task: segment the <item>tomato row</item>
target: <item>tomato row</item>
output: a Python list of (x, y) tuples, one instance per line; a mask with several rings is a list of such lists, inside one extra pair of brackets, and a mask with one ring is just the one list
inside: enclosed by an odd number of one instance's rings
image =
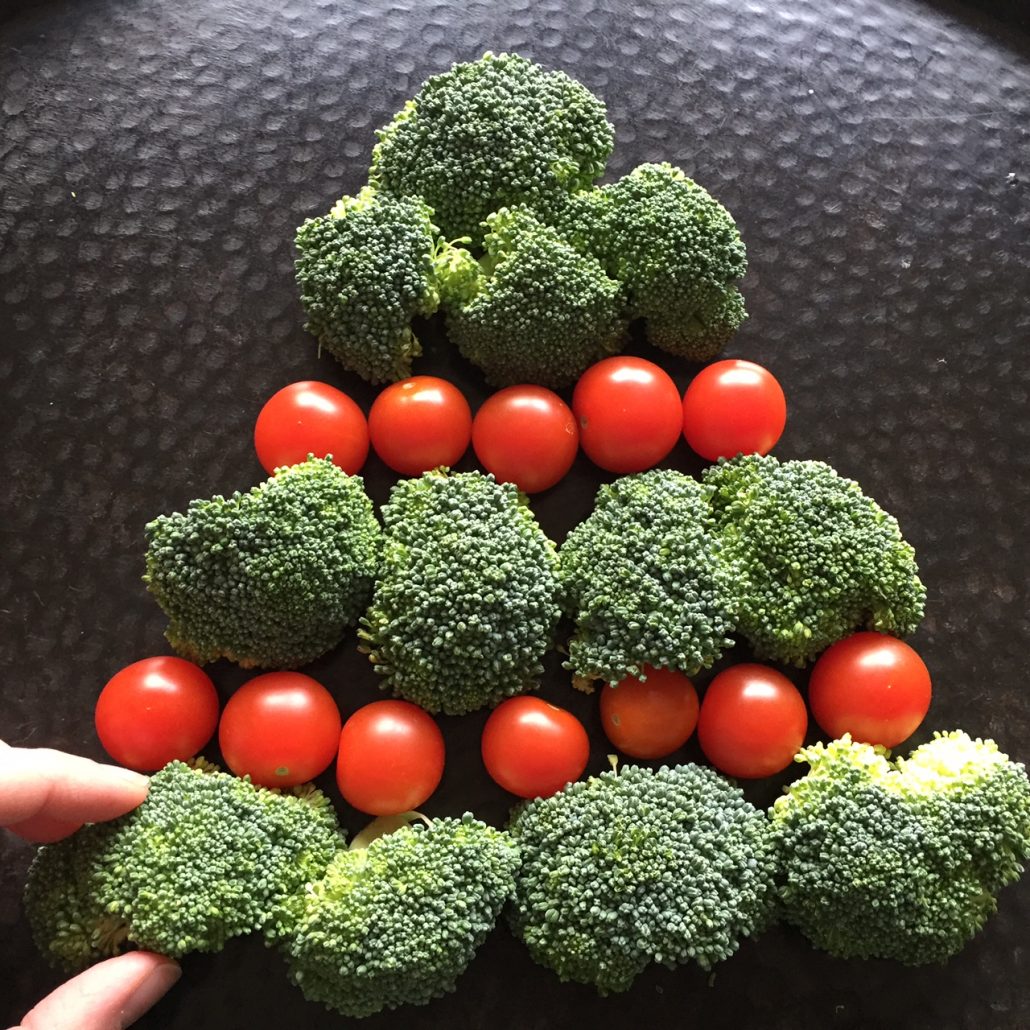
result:
[(370, 445), (385, 464), (402, 475), (413, 475), (460, 460), (471, 443), (480, 463), (500, 481), (513, 482), (526, 493), (538, 493), (558, 483), (570, 469), (579, 448), (596, 464), (611, 473), (626, 474), (652, 468), (667, 456), (682, 434), (693, 449), (708, 461), (741, 453), (769, 453), (785, 426), (786, 405), (782, 389), (769, 371), (748, 361), (726, 360), (708, 366), (694, 378), (682, 399), (672, 378), (657, 365), (636, 357), (613, 357), (588, 368), (574, 388), (571, 408), (553, 391), (533, 385), (507, 387), (487, 399), (473, 418), (468, 402), (454, 384), (432, 376), (416, 376), (388, 386), (375, 400), (367, 418), (349, 396), (327, 384), (305, 381), (282, 388), (263, 406), (255, 426), (255, 448), (266, 471), (304, 460), (308, 454), (330, 455), (347, 473), (356, 474), (365, 463)]
[[(273, 672), (254, 677), (233, 694), (220, 715), (215, 685), (200, 668), (178, 657), (157, 657), (136, 662), (117, 673), (102, 691), (96, 707), (96, 728), (103, 746), (121, 765), (152, 772), (173, 759), (187, 760), (200, 752), (217, 730), (221, 753), (228, 768), (262, 786), (287, 787), (313, 780), (336, 762), (336, 780), (342, 796), (357, 809), (372, 815), (394, 814), (419, 807), (435, 792), (444, 771), (446, 745), (434, 718), (416, 705), (403, 701), (377, 701), (360, 708), (343, 723), (335, 700), (324, 686), (300, 672)], [(735, 778), (756, 780), (786, 769), (804, 742), (808, 726), (806, 703), (798, 689), (784, 675), (764, 665), (745, 662), (716, 674), (700, 702), (691, 680), (675, 671), (647, 669), (644, 679), (631, 679), (601, 690), (600, 715), (605, 734), (618, 751), (637, 759), (663, 759), (684, 745), (696, 730), (701, 750), (716, 769)], [(910, 737), (924, 719), (931, 699), (931, 678), (919, 655), (904, 642), (880, 633), (860, 632), (829, 647), (812, 669), (807, 698), (816, 722), (831, 738), (850, 733), (855, 740), (892, 747)], [(574, 714), (534, 696), (522, 695), (503, 702), (489, 715), (481, 737), (482, 759), (489, 774), (502, 788), (520, 797), (548, 796), (583, 774), (590, 752), (586, 730)]]

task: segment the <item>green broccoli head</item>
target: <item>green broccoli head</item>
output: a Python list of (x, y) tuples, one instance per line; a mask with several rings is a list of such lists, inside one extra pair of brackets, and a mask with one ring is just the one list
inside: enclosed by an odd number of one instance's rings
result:
[(463, 251), (439, 240), (431, 209), (417, 197), (382, 196), (366, 186), (356, 197), (343, 197), (326, 216), (306, 220), (297, 232), (296, 277), (307, 319), (306, 328), (347, 369), (374, 383), (394, 381), (410, 375), (412, 359), (422, 351), (410, 325), (415, 317), (432, 315), (441, 300), (441, 275), (451, 276), (461, 266)]
[(852, 742), (849, 737), (804, 749), (796, 760), (810, 764), (810, 771), (774, 803), (771, 815), (781, 870), (780, 901), (784, 917), (819, 947), (841, 958), (889, 958), (911, 965), (944, 961), (956, 953), (978, 932), (997, 907), (995, 893), (1018, 878), (1030, 853), (1030, 786), (1024, 768), (1000, 753), (993, 741), (974, 740), (958, 731), (940, 735), (914, 751), (909, 759), (890, 763), (886, 749)]
[(541, 531), (527, 503), (512, 484), (497, 484), (491, 475), (437, 471), (396, 484), (384, 509), (385, 542), (382, 568), (372, 602), (358, 632), (386, 689), (433, 712), (464, 714), (536, 686), (559, 614), (556, 548)]
[(149, 795), (138, 809), (113, 822), (88, 826), (63, 841), (40, 848), (29, 872), (24, 902), (33, 937), (44, 956), (71, 972), (132, 945), (177, 957), (193, 951), (218, 951), (230, 937), (262, 929), (276, 936), (268, 915), (284, 898), (321, 874), (343, 842), (332, 808), (318, 791), (304, 798), (267, 791), (225, 773), (202, 771), (175, 761), (151, 777)]
[(736, 284), (746, 273), (746, 250), (731, 214), (704, 189), (672, 165), (644, 164), (614, 183), (573, 197), (557, 214), (554, 222), (568, 239), (599, 258), (609, 274), (627, 288), (631, 317), (644, 319), (649, 341), (664, 351), (696, 361), (706, 361), (718, 354), (747, 316)]
[(627, 322), (623, 309), (623, 291), (594, 258), (577, 251), (553, 229), (542, 225), (529, 210), (505, 208), (487, 217), (486, 253), (476, 287), (463, 303), (447, 307), (449, 334), (464, 356), (479, 367), (494, 387), (530, 382), (557, 388), (573, 382), (591, 363), (620, 349)]
[(560, 575), (565, 601), (577, 624), (565, 665), (581, 680), (601, 679), (613, 684), (629, 676), (640, 677), (645, 666), (674, 669), (689, 675), (709, 666), (733, 643), (726, 635), (734, 629), (733, 614), (727, 606), (733, 589), (728, 570), (718, 561), (706, 490), (693, 479), (673, 470), (655, 470), (618, 479), (600, 488), (593, 514), (571, 531), (560, 550)]
[(566, 194), (585, 188), (601, 176), (614, 145), (614, 128), (607, 122), (604, 104), (583, 86), (561, 72), (549, 72), (519, 55), (486, 53), (479, 61), (456, 64), (448, 71), (430, 78), (386, 127), (378, 132), (369, 179), (376, 188), (398, 196), (420, 196), (434, 209), (436, 221), (447, 238), (468, 237), (477, 246), (483, 239), (482, 221), (499, 208), (524, 203), (543, 213), (555, 208)]
[(770, 456), (749, 455), (718, 463), (705, 471), (703, 481), (710, 489), (720, 556), (734, 583), (732, 606), (737, 610), (737, 629), (753, 646), (756, 656), (802, 666), (833, 642), (862, 627), (901, 636), (913, 632), (922, 618), (926, 591), (919, 578), (913, 548), (903, 539), (897, 522), (862, 492), (858, 484), (838, 475), (830, 466), (818, 461), (780, 461)]
[(290, 930), (282, 942), (290, 977), (309, 999), (347, 1016), (360, 1017), (405, 1004), (421, 1005), (454, 990), (457, 981), (494, 925), (502, 907), (513, 892), (519, 852), (509, 836), (466, 815), (459, 819), (447, 818), (402, 827), (376, 839), (365, 848), (339, 852), (322, 878), (288, 904)]
[(593, 985), (602, 995), (626, 990), (651, 961), (671, 968), (693, 959), (705, 970), (735, 953), (742, 938), (756, 934), (768, 920), (773, 893), (773, 854), (767, 817), (745, 800), (739, 790), (710, 769), (687, 765), (657, 770), (631, 766), (569, 785), (552, 797), (532, 801), (518, 808), (509, 827), (521, 850), (523, 864), (510, 917), (513, 932), (526, 943), (534, 959), (557, 973), (560, 978)]
[(248, 493), (191, 502), (185, 514), (162, 515), (147, 525), (146, 585), (170, 620), (166, 635), (179, 654), (202, 663), (225, 657), (245, 667), (295, 668), (333, 648), (369, 601), (380, 548), (380, 529), (360, 478), (348, 476), (326, 459), (309, 458), (306, 462), (277, 470), (275, 475)]

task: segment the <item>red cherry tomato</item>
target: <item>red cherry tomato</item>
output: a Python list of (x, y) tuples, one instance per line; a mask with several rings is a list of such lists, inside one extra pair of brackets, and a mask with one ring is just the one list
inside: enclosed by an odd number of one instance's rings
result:
[(445, 380), (429, 376), (415, 376), (393, 384), (383, 390), (372, 405), (368, 422), (372, 446), (384, 463), (402, 475), (415, 476), (440, 466), (452, 466), (459, 461), (467, 449), (471, 438), (472, 416), (468, 403), (458, 388)]
[(626, 678), (614, 687), (602, 687), (600, 704), (602, 727), (610, 742), (620, 751), (632, 757), (643, 759), (655, 759), (665, 757), (684, 745), (693, 733), (697, 723), (699, 708), (697, 693), (689, 679), (680, 672), (667, 669), (657, 670), (645, 667), (646, 679)]
[(326, 688), (310, 677), (296, 672), (273, 672), (254, 677), (237, 690), (225, 707), (219, 726), (219, 745), (226, 764), (238, 776), (249, 775), (253, 783), (267, 787), (287, 787), (308, 782), (329, 768), (337, 751), (342, 720), (336, 702)]
[(760, 664), (741, 664), (730, 668), (717, 675), (709, 685), (702, 701), (698, 724), (698, 735), (701, 748), (712, 765), (727, 775), (743, 779), (755, 779), (772, 775), (785, 769), (802, 746), (807, 728), (807, 714), (804, 700), (795, 686), (779, 672)]
[(102, 690), (95, 707), (95, 723), (98, 736), (105, 750), (120, 764), (142, 772), (155, 771), (174, 759), (187, 760), (196, 756), (212, 737), (218, 722), (219, 702), (213, 682), (197, 665), (177, 657), (159, 656), (135, 662), (115, 674)]
[(703, 458), (714, 461), (721, 457), (731, 458), (738, 454), (767, 454), (779, 440), (786, 422), (786, 400), (780, 384), (768, 370), (750, 361), (731, 359), (717, 362), (703, 369), (689, 384), (683, 400), (683, 432), (689, 446)]
[(483, 762), (491, 778), (508, 792), (524, 798), (548, 797), (570, 782), (577, 780), (585, 769), (589, 755), (589, 739), (581, 722), (571, 713), (535, 697), (519, 696), (504, 701), (492, 712), (483, 729), (481, 747)]
[(327, 384), (314, 381), (303, 381), (286, 386), (273, 395), (263, 406), (255, 424), (254, 441), (259, 461), (270, 475), (276, 468), (303, 462), (311, 453), (320, 458), (332, 454), (333, 463), (349, 474), (356, 474), (366, 462), (369, 444), (369, 433), (364, 413), (349, 396)]
[(679, 392), (671, 377), (655, 364), (636, 357), (612, 357), (593, 365), (580, 377), (573, 394), (572, 407), (580, 427), (582, 449), (595, 464), (608, 471), (620, 474), (634, 473), (651, 468), (667, 456), (677, 441), (682, 429), (682, 410)]
[(931, 701), (931, 679), (925, 663), (909, 645), (891, 636), (874, 632), (859, 632), (834, 644), (821, 655), (812, 670), (808, 690), (808, 698), (816, 723), (834, 739), (848, 732), (855, 741), (894, 747), (911, 736), (923, 721)]
[(338, 786), (345, 800), (360, 811), (376, 816), (397, 814), (415, 809), (429, 798), (438, 786), (444, 769), (445, 749), (442, 733), (433, 718), (420, 707), (406, 701), (386, 700), (369, 704), (357, 710), (345, 723), (339, 738), (339, 753), (336, 773)]
[(541, 386), (523, 385), (503, 389), (486, 400), (475, 416), (472, 429), (472, 443), (479, 462), (501, 482), (512, 482), (525, 493), (536, 493), (548, 489), (562, 479), (572, 465), (578, 449), (579, 431), (572, 411), (557, 394)]

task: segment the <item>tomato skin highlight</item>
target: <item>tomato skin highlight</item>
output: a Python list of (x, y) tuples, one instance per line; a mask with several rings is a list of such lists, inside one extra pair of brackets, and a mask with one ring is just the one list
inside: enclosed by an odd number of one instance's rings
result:
[(432, 716), (418, 706), (406, 701), (386, 700), (369, 704), (359, 709), (346, 720), (340, 733), (336, 777), (338, 786), (345, 800), (358, 810), (374, 816), (398, 814), (415, 809), (429, 798), (438, 786), (444, 770), (445, 752), (444, 738)]
[(489, 397), (478, 410), (473, 421), (472, 442), (479, 463), (500, 482), (511, 482), (527, 494), (542, 492), (558, 483), (571, 468), (579, 448), (579, 432), (574, 413), (556, 393), (543, 387), (532, 385), (506, 387)]
[(571, 713), (537, 697), (517, 696), (503, 701), (490, 715), (482, 732), (481, 751), (484, 764), (491, 778), (506, 791), (522, 798), (548, 797), (582, 775), (589, 757), (589, 738), (581, 722)]
[(276, 468), (304, 462), (310, 453), (320, 458), (331, 454), (333, 463), (349, 474), (357, 474), (366, 462), (369, 446), (369, 432), (364, 413), (348, 395), (330, 385), (315, 381), (301, 381), (286, 386), (273, 395), (262, 408), (255, 423), (254, 442), (259, 461), (267, 473), (272, 474)]
[(394, 471), (407, 476), (416, 476), (440, 466), (453, 466), (462, 458), (471, 441), (472, 417), (468, 402), (457, 387), (445, 380), (430, 376), (414, 376), (386, 387), (375, 400), (369, 413), (368, 423), (372, 447), (383, 462)]
[(602, 727), (610, 742), (621, 752), (635, 758), (648, 760), (666, 757), (684, 745), (693, 733), (698, 721), (699, 705), (697, 693), (690, 680), (683, 674), (674, 670), (645, 667), (646, 679), (627, 678), (615, 686), (602, 686), (600, 704)]
[(239, 688), (225, 706), (219, 726), (219, 746), (226, 764), (236, 776), (249, 775), (253, 783), (266, 787), (289, 787), (308, 782), (326, 770), (336, 756), (342, 720), (337, 704), (327, 689), (313, 678), (297, 672), (271, 672), (254, 677)]
[(580, 427), (580, 441), (582, 448), (592, 462), (607, 471), (619, 474), (639, 472), (653, 467), (665, 458), (676, 444), (682, 431), (682, 403), (677, 387), (669, 375), (656, 364), (639, 358), (622, 356), (604, 359), (586, 370), (577, 382), (573, 395), (572, 408)]
[(807, 711), (803, 697), (791, 681), (775, 670), (760, 664), (745, 663), (731, 667), (718, 674), (710, 683), (702, 700), (698, 723), (698, 738), (703, 752), (713, 766), (726, 775), (742, 779), (757, 779), (773, 775), (788, 767), (803, 743), (807, 729)]
[(895, 747), (911, 736), (923, 721), (931, 702), (932, 686), (929, 671), (919, 654), (906, 643), (889, 635), (873, 632), (859, 632), (832, 645), (821, 655), (812, 669), (808, 689), (808, 698), (814, 719), (824, 732), (835, 738), (847, 732), (858, 742)]
[(195, 664), (178, 657), (156, 656), (135, 662), (116, 673), (100, 692), (95, 709), (95, 727), (103, 748), (117, 763), (141, 772), (153, 772), (175, 759), (186, 761), (195, 757), (213, 736), (218, 722), (219, 700), (213, 683), (208, 675)]
[(739, 453), (765, 455), (776, 445), (786, 424), (786, 400), (781, 385), (767, 369), (752, 362), (738, 359), (728, 359), (708, 365), (690, 382), (683, 399), (683, 434), (689, 446), (703, 458), (714, 462), (720, 457), (732, 458)]

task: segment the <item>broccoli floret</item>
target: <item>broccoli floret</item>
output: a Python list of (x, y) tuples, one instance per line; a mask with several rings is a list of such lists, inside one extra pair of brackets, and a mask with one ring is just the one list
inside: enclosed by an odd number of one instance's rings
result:
[(460, 248), (440, 240), (431, 209), (417, 197), (382, 196), (366, 186), (356, 197), (343, 197), (326, 216), (306, 220), (297, 232), (296, 277), (307, 319), (305, 328), (347, 369), (374, 383), (394, 381), (410, 375), (412, 359), (422, 352), (410, 325), (416, 316), (428, 316), (437, 309), (444, 288), (441, 281), (476, 263)]
[(486, 254), (477, 283), (465, 303), (447, 307), (449, 335), (466, 358), (479, 367), (494, 387), (530, 382), (557, 388), (573, 382), (591, 363), (620, 349), (627, 322), (622, 287), (607, 275), (595, 258), (578, 252), (553, 229), (544, 226), (527, 209), (504, 209), (487, 217)]
[(509, 836), (466, 815), (460, 819), (446, 818), (398, 828), (358, 849), (339, 852), (322, 878), (288, 904), (290, 930), (282, 944), (291, 979), (309, 999), (347, 1016), (360, 1017), (405, 1004), (421, 1005), (454, 990), (457, 981), (494, 925), (502, 907), (513, 892), (519, 852)]
[(310, 661), (339, 644), (346, 627), (354, 624), (370, 597), (380, 546), (380, 529), (360, 478), (348, 476), (326, 459), (309, 458), (306, 462), (277, 470), (275, 475), (248, 493), (191, 502), (186, 513), (159, 517), (147, 525), (146, 584), (170, 620), (166, 636), (179, 654), (203, 664), (223, 656), (245, 667), (293, 668)]
[(756, 656), (802, 666), (830, 644), (861, 627), (902, 636), (914, 631), (923, 616), (926, 591), (918, 576), (913, 548), (903, 539), (897, 522), (862, 492), (858, 484), (837, 474), (830, 466), (818, 461), (779, 461), (772, 457), (751, 455), (720, 462), (706, 470), (702, 481), (713, 490), (711, 502), (720, 546), (719, 554), (734, 583), (732, 606), (737, 611), (737, 629), (753, 646)]
[(739, 790), (710, 769), (685, 765), (657, 770), (631, 766), (569, 785), (550, 798), (534, 800), (517, 809), (509, 828), (520, 847), (523, 863), (510, 916), (513, 932), (526, 943), (534, 959), (565, 979), (594, 985), (602, 995), (626, 990), (651, 961), (671, 968), (693, 959), (705, 970), (735, 953), (742, 938), (756, 934), (767, 923), (773, 894), (773, 855), (767, 817), (747, 802)]
[(420, 196), (434, 209), (436, 221), (447, 238), (468, 237), (477, 247), (483, 237), (482, 221), (498, 208), (525, 203), (541, 213), (554, 209), (566, 194), (585, 188), (601, 176), (614, 145), (614, 128), (607, 122), (604, 104), (582, 85), (561, 72), (549, 72), (519, 55), (486, 53), (479, 61), (456, 64), (448, 71), (430, 78), (385, 128), (378, 131), (369, 182), (385, 192), (401, 196)]
[(343, 842), (333, 810), (317, 790), (304, 798), (267, 791), (224, 773), (203, 771), (175, 761), (151, 777), (149, 795), (138, 809), (113, 822), (87, 826), (69, 838), (40, 848), (30, 869), (25, 894), (25, 907), (35, 941), (44, 956), (70, 972), (117, 953), (130, 944), (176, 957), (195, 951), (218, 951), (230, 937), (258, 930), (277, 936), (269, 914), (285, 897), (321, 875)]
[(631, 317), (644, 319), (648, 341), (666, 352), (698, 361), (706, 361), (718, 354), (746, 317), (743, 299), (736, 285), (746, 272), (746, 250), (731, 214), (704, 189), (670, 164), (644, 164), (614, 183), (576, 195), (552, 219), (569, 240), (600, 259), (609, 275), (627, 287)]
[(452, 474), (440, 470), (396, 484), (382, 513), (385, 527), (383, 564), (371, 605), (358, 631), (376, 671), (383, 676), (382, 687), (435, 713), (464, 714), (536, 686), (560, 611), (557, 601), (557, 557), (553, 543), (543, 534), (525, 500), (512, 484), (497, 484), (492, 476), (476, 472)]
[(641, 677), (645, 666), (674, 669), (690, 675), (710, 666), (732, 643), (727, 634), (733, 630), (733, 615), (726, 605), (733, 589), (727, 569), (718, 561), (705, 488), (691, 478), (673, 470), (655, 470), (618, 479), (599, 489), (594, 512), (570, 533), (560, 550), (560, 576), (566, 605), (577, 624), (565, 666), (574, 672), (578, 682), (600, 679), (614, 684), (628, 676)]
[(996, 892), (1018, 878), (1030, 853), (1030, 786), (1023, 765), (1012, 762), (994, 744), (957, 731), (939, 735), (892, 765), (887, 749), (852, 742), (849, 737), (804, 749), (796, 760), (808, 763), (811, 770), (774, 804), (771, 815), (782, 870), (779, 894), (785, 918), (799, 928), (812, 943), (838, 957), (889, 958), (911, 965), (943, 961), (958, 952), (981, 928), (997, 907)]

